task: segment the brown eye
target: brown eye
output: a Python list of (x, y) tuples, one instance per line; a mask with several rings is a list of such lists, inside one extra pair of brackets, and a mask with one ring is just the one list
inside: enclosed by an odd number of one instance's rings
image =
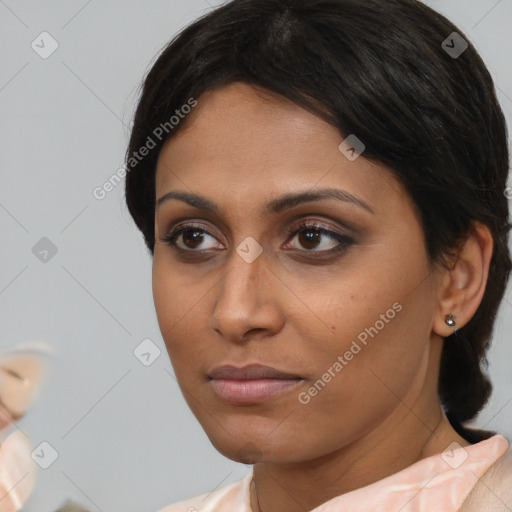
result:
[(307, 229), (309, 230), (303, 230), (298, 233), (298, 240), (302, 246), (308, 249), (315, 249), (321, 241), (322, 237), (323, 237), (323, 233), (321, 233), (317, 230)]
[(204, 237), (204, 231), (198, 230), (186, 230), (182, 232), (182, 236), (183, 244), (189, 249), (195, 249), (203, 243)]
[(217, 239), (202, 227), (198, 225), (188, 224), (179, 227), (164, 237), (159, 239), (160, 241), (180, 251), (193, 253), (194, 252), (200, 253), (209, 251), (209, 250), (218, 248), (218, 243), (207, 245), (208, 238), (215, 241)]
[(292, 241), (296, 238), (298, 242), (295, 247), (299, 249), (304, 248), (303, 252), (328, 253), (336, 252), (344, 249), (354, 241), (351, 238), (345, 235), (332, 230), (328, 229), (321, 225), (310, 223), (303, 223), (297, 228), (292, 228), (289, 232)]
[[(309, 222), (300, 224), (300, 226), (288, 231), (290, 236), (288, 240), (297, 240), (297, 244), (293, 244), (287, 243), (286, 249), (298, 249), (299, 252), (317, 255), (327, 255), (341, 251), (345, 249), (354, 242), (352, 238), (336, 231), (328, 229), (325, 226)], [(204, 254), (219, 249), (219, 243), (208, 245), (208, 239), (216, 241), (216, 238), (199, 225), (187, 224), (179, 227), (166, 236), (159, 240), (185, 255), (191, 256)]]

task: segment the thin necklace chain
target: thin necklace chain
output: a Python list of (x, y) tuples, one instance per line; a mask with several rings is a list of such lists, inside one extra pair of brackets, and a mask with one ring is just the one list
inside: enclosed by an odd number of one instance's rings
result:
[(258, 512), (262, 512), (262, 510), (260, 506), (259, 499), (256, 487), (255, 481), (253, 480), (252, 479), (252, 483), (253, 485), (254, 491), (256, 498), (258, 508)]

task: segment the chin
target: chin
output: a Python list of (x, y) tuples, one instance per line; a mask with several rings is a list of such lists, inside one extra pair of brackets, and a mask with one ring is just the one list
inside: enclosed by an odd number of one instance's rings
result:
[(215, 433), (210, 432), (206, 432), (210, 441), (217, 451), (231, 460), (241, 463), (250, 465), (263, 462), (268, 463), (281, 463), (292, 462), (298, 454), (295, 446), (286, 444), (286, 440), (279, 436), (274, 435), (271, 430), (261, 433), (242, 431), (234, 431), (226, 428), (226, 430), (216, 430)]

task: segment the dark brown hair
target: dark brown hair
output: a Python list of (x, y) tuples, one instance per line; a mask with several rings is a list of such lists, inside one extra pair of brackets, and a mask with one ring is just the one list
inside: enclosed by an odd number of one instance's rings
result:
[[(440, 369), (439, 397), (450, 422), (463, 437), (474, 443), (494, 433), (467, 429), (462, 423), (474, 418), (489, 398), (492, 387), (485, 373), (486, 356), (499, 306), (503, 298), (512, 264), (508, 248), (509, 206), (505, 193), (509, 164), (506, 123), (490, 75), (478, 53), (455, 25), (427, 6), (415, 0), (234, 0), (208, 13), (183, 30), (165, 48), (145, 77), (127, 153), (126, 203), (152, 255), (154, 243), (155, 169), (162, 144), (181, 129), (185, 122), (171, 128), (168, 120), (193, 98), (222, 85), (240, 80), (279, 94), (325, 119), (339, 130), (341, 138), (353, 133), (365, 143), (364, 158), (387, 166), (405, 186), (416, 207), (424, 232), (429, 260), (447, 265), (449, 254), (455, 254), (470, 233), (475, 220), (487, 225), (495, 241), (486, 290), (481, 305), (469, 323), (445, 340)], [(152, 140), (152, 148), (144, 158), (136, 161), (133, 155)], [(155, 137), (156, 129), (167, 123), (166, 136)], [(467, 47), (459, 56), (447, 51), (457, 45), (458, 50)]]

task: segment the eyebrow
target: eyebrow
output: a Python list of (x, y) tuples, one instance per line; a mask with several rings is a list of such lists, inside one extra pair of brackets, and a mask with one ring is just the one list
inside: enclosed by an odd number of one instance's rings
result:
[[(276, 214), (301, 204), (326, 199), (335, 199), (354, 204), (374, 214), (376, 213), (374, 209), (363, 200), (344, 190), (329, 188), (319, 190), (285, 194), (270, 201), (266, 206), (266, 212), (272, 214)], [(184, 202), (195, 208), (208, 211), (218, 215), (220, 212), (220, 208), (217, 204), (202, 196), (191, 193), (176, 191), (172, 191), (157, 199), (157, 207), (172, 199), (179, 200)]]

